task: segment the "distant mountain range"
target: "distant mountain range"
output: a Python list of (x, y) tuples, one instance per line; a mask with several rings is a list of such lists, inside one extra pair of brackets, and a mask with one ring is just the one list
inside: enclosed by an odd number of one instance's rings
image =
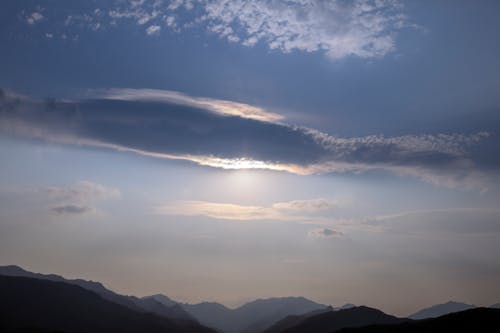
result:
[(471, 309), (474, 305), (455, 302), (435, 305), (418, 311), (409, 318), (399, 318), (386, 314), (379, 310), (363, 306), (357, 307), (351, 304), (336, 308), (317, 303), (302, 297), (286, 297), (255, 300), (235, 309), (230, 309), (219, 303), (207, 302), (196, 304), (181, 304), (162, 294), (141, 297), (120, 295), (108, 289), (98, 282), (75, 279), (66, 279), (58, 275), (33, 273), (16, 266), (0, 266), (0, 332), (33, 332), (38, 333), (59, 332), (74, 333), (127, 332), (216, 333), (296, 333), (309, 332), (322, 333), (345, 332), (418, 332), (451, 331), (442, 327), (461, 327), (460, 322), (469, 320), (468, 327), (479, 327), (481, 319), (498, 327), (500, 312), (500, 303), (492, 305), (490, 309), (482, 308)]
[(58, 282), (63, 282), (79, 286), (85, 289), (92, 291), (96, 293), (105, 299), (124, 306), (130, 309), (141, 312), (150, 312), (170, 319), (191, 320), (195, 321), (195, 319), (190, 315), (180, 306), (176, 303), (169, 306), (164, 305), (163, 303), (150, 298), (140, 298), (133, 296), (126, 296), (118, 294), (104, 287), (101, 283), (97, 282), (80, 279), (66, 279), (61, 276), (53, 274), (43, 274), (30, 272), (25, 270), (18, 266), (11, 265), (9, 266), (0, 266), (0, 275), (25, 277), (48, 280)]
[(336, 311), (330, 311), (310, 316), (293, 326), (278, 332), (281, 333), (305, 333), (309, 332), (320, 333), (327, 333), (334, 332), (339, 329), (347, 327), (353, 327), (377, 324), (396, 324), (408, 321), (408, 319), (399, 318), (386, 314), (382, 311), (364, 306), (360, 306)]
[(66, 283), (76, 285), (99, 295), (106, 300), (119, 304), (132, 310), (145, 313), (149, 312), (176, 321), (193, 321), (212, 328), (224, 333), (247, 333), (260, 332), (289, 315), (301, 315), (316, 310), (326, 309), (328, 307), (302, 297), (293, 297), (262, 299), (251, 302), (235, 309), (230, 309), (218, 303), (207, 302), (196, 304), (185, 304), (179, 303), (164, 295), (158, 294), (141, 298), (130, 296), (120, 295), (108, 289), (98, 282), (76, 279), (66, 279), (62, 276), (51, 274), (44, 274), (29, 272), (18, 266), (12, 265), (8, 266), (0, 266), (0, 275), (32, 278)]
[[(327, 306), (317, 303), (302, 297), (287, 297), (283, 298), (277, 298), (261, 299), (253, 301), (235, 309), (230, 309), (218, 303), (207, 302), (196, 304), (182, 304), (183, 308), (201, 323), (206, 326), (214, 328), (225, 333), (256, 333), (261, 332), (272, 325), (276, 322), (290, 315), (299, 315), (318, 310), (327, 309)], [(156, 295), (156, 300), (161, 301)]]
[(346, 328), (336, 331), (338, 333), (414, 333), (427, 332), (431, 333), (436, 332), (467, 332), (496, 333), (500, 331), (500, 309), (484, 308), (475, 308), (446, 315), (436, 318), (432, 318), (424, 320), (412, 321), (408, 321), (400, 324), (392, 325), (373, 325), (355, 328)]
[(104, 298), (94, 292), (73, 284), (42, 279), (25, 277), (0, 275), (0, 332), (57, 332), (80, 333), (107, 333), (111, 332), (130, 333), (214, 333), (216, 332), (193, 321), (176, 321), (150, 313), (139, 312)]
[(410, 319), (418, 320), (421, 319), (434, 318), (442, 316), (448, 314), (462, 311), (470, 309), (475, 308), (475, 305), (451, 301), (443, 304), (438, 304), (421, 310), (409, 316)]

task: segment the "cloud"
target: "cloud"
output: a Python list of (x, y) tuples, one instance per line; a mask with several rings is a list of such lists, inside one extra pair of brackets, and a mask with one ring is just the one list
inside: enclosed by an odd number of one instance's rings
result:
[(470, 207), (457, 207), (455, 208), (448, 208), (406, 211), (389, 214), (367, 217), (358, 221), (362, 224), (376, 227), (386, 232), (413, 234), (430, 233), (437, 235), (441, 233), (452, 234), (500, 234), (500, 226), (497, 219), (500, 215), (500, 209), (494, 208)]
[(324, 199), (313, 199), (309, 200), (294, 200), (292, 201), (275, 203), (272, 207), (275, 209), (289, 211), (302, 211), (313, 212), (329, 210), (336, 208), (339, 205), (336, 201)]
[[(157, 214), (183, 216), (204, 216), (216, 219), (240, 221), (251, 221), (262, 220), (283, 221), (318, 224), (333, 223), (331, 219), (313, 214), (326, 209), (315, 204), (321, 200), (300, 200), (276, 203), (269, 206), (243, 205), (228, 203), (219, 203), (203, 201), (176, 201), (156, 208)], [(329, 202), (325, 199), (324, 202)]]
[(221, 115), (232, 116), (238, 116), (244, 118), (270, 122), (276, 122), (285, 118), (278, 114), (267, 111), (261, 108), (238, 102), (201, 97), (193, 97), (179, 92), (167, 90), (147, 89), (107, 89), (109, 90), (95, 92), (97, 96), (106, 99), (128, 101), (149, 101), (170, 103), (194, 107), (205, 110), (208, 110)]
[(45, 190), (50, 197), (65, 201), (76, 202), (87, 202), (99, 200), (105, 200), (118, 197), (121, 195), (119, 190), (116, 188), (104, 186), (104, 185), (88, 181), (81, 181), (72, 187), (50, 187)]
[(161, 27), (157, 25), (150, 25), (146, 30), (147, 35), (158, 35), (160, 33)]
[(294, 0), (285, 2), (272, 0), (257, 0), (253, 1), (235, 0), (231, 1), (221, 0), (203, 2), (200, 6), (204, 11), (202, 18), (209, 31), (229, 40), (237, 38), (246, 46), (252, 46), (259, 42), (263, 42), (271, 49), (277, 49), (286, 53), (296, 50), (308, 52), (323, 51), (332, 59), (337, 59), (352, 55), (364, 58), (381, 57), (395, 49), (394, 34), (406, 24), (406, 18), (402, 11), (402, 5), (397, 1), (338, 1)]
[(52, 211), (56, 213), (61, 215), (66, 214), (84, 214), (92, 211), (93, 209), (92, 208), (87, 206), (69, 205), (65, 205), (63, 206), (59, 206), (51, 208)]
[[(62, 101), (49, 100), (42, 101), (5, 92), (0, 99), (0, 131), (5, 134), (33, 138), (74, 145), (98, 147), (123, 151), (159, 158), (184, 160), (207, 166), (228, 169), (264, 169), (289, 172), (302, 175), (346, 172), (355, 173), (382, 170), (405, 177), (415, 177), (430, 183), (450, 187), (487, 188), (487, 178), (476, 155), (486, 156), (488, 152), (474, 154), (485, 140), (496, 140), (496, 136), (489, 133), (481, 132), (473, 134), (428, 134), (387, 137), (382, 135), (344, 138), (333, 136), (313, 129), (287, 124), (277, 115), (264, 109), (237, 102), (190, 96), (176, 92), (145, 89), (112, 89), (98, 92), (92, 98)], [(328, 207), (335, 203), (315, 202), (295, 202), (286, 209), (292, 209), (298, 206), (313, 207)]]
[(105, 186), (97, 183), (86, 181), (79, 181), (76, 185), (69, 187), (49, 187), (43, 190), (44, 193), (48, 195), (52, 202), (57, 202), (50, 210), (58, 214), (72, 214), (77, 215), (95, 212), (97, 210), (92, 205), (98, 202), (120, 197), (121, 193), (117, 188)]
[(27, 18), (26, 16), (26, 21), (29, 25), (33, 25), (44, 19), (44, 15), (39, 12), (32, 12)]
[(312, 238), (326, 238), (339, 237), (344, 235), (343, 233), (338, 231), (327, 228), (318, 228), (320, 229), (316, 229), (309, 231), (308, 236)]
[[(67, 14), (60, 21), (66, 26), (75, 26), (97, 30), (102, 26), (116, 26), (120, 24), (134, 24), (141, 28), (147, 24), (146, 35), (158, 34), (163, 27), (177, 32), (200, 27), (210, 34), (214, 34), (232, 43), (239, 43), (247, 48), (260, 43), (273, 50), (289, 53), (293, 51), (310, 52), (321, 52), (331, 59), (339, 59), (350, 56), (365, 58), (381, 58), (396, 49), (396, 36), (403, 28), (415, 26), (410, 24), (400, 0), (358, 0), (354, 1), (334, 0), (290, 0), (286, 1), (272, 0), (177, 0), (169, 2), (153, 0), (139, 1), (129, 1), (116, 0), (101, 4), (99, 9), (92, 6), (78, 7), (68, 5), (61, 11)], [(29, 25), (39, 21), (41, 13), (35, 12), (26, 19)]]

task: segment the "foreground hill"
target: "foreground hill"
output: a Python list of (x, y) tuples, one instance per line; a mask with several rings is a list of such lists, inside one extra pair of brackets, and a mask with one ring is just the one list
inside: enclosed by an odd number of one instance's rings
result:
[(476, 306), (469, 304), (451, 301), (448, 302), (443, 304), (438, 304), (421, 310), (409, 316), (410, 319), (415, 319), (415, 320), (439, 317), (451, 313), (458, 312), (474, 308)]
[(402, 319), (386, 314), (382, 311), (364, 306), (360, 306), (336, 311), (331, 311), (312, 316), (302, 321), (298, 324), (294, 326), (281, 331), (283, 333), (328, 333), (333, 332), (342, 328), (363, 326), (375, 324), (398, 324), (406, 321), (409, 319)]
[(108, 289), (98, 282), (79, 279), (67, 279), (61, 276), (53, 274), (43, 274), (27, 271), (18, 266), (12, 265), (0, 266), (0, 275), (9, 276), (27, 277), (71, 284), (76, 285), (96, 293), (105, 299), (124, 306), (130, 309), (141, 312), (150, 312), (171, 319), (180, 320), (184, 321), (189, 320), (195, 321), (195, 319), (191, 316), (181, 307), (175, 303), (168, 306), (152, 298), (140, 298), (132, 296), (127, 296), (118, 294)]
[(500, 332), (500, 309), (476, 308), (460, 312), (450, 314), (437, 318), (414, 321), (410, 321), (405, 323), (393, 325), (383, 325), (369, 326), (357, 328), (348, 328), (337, 331), (343, 333), (408, 333), (427, 332), (431, 333), (438, 332), (472, 332), (493, 333)]
[(68, 283), (22, 277), (0, 276), (0, 331), (5, 332), (46, 332), (91, 333), (111, 332), (130, 333), (213, 333), (214, 331), (193, 322), (185, 322), (183, 326), (169, 319), (148, 313), (138, 312), (105, 299), (93, 292)]

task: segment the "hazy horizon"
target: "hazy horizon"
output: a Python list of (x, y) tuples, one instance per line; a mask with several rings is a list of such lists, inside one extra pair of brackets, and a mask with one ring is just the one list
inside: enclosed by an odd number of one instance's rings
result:
[(0, 265), (18, 265), (28, 270), (99, 281), (118, 293), (141, 296), (162, 293), (175, 300), (190, 302), (215, 301), (233, 307), (258, 298), (302, 296), (323, 304), (339, 306), (348, 303), (372, 306), (396, 315), (406, 315), (427, 306), (452, 300), (486, 306), (500, 302), (500, 50), (498, 41), (500, 3), (496, 1), (296, 0), (285, 2), (270, 0), (119, 0), (91, 1), (5, 0), (0, 5), (0, 218)]

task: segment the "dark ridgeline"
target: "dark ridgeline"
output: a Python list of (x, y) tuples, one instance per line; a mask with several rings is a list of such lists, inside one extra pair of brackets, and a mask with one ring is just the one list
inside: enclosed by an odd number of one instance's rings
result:
[(263, 331), (263, 333), (279, 333), (284, 331), (299, 324), (305, 320), (316, 315), (335, 310), (331, 307), (327, 307), (329, 308), (314, 311), (301, 315), (290, 315), (279, 321), (275, 323)]
[(39, 332), (94, 333), (109, 332), (132, 333), (138, 332), (159, 333), (216, 333), (212, 329), (200, 325), (197, 320), (206, 326), (215, 328), (219, 333), (276, 333), (391, 332), (483, 332), (497, 332), (500, 322), (500, 309), (493, 309), (500, 304), (495, 304), (488, 308), (460, 311), (473, 305), (451, 302), (433, 306), (417, 312), (414, 316), (436, 316), (444, 312), (462, 311), (434, 318), (415, 320), (395, 317), (365, 306), (356, 307), (350, 304), (334, 309), (301, 297), (291, 297), (260, 299), (246, 304), (236, 309), (230, 309), (218, 303), (180, 304), (164, 295), (155, 295), (141, 298), (116, 294), (99, 283), (78, 279), (69, 280), (57, 275), (32, 273), (15, 266), (0, 266), (0, 332)]
[(408, 321), (408, 319), (399, 318), (386, 314), (382, 311), (364, 306), (360, 306), (336, 311), (331, 311), (311, 316), (298, 323), (297, 325), (287, 328), (281, 331), (274, 331), (274, 333), (280, 332), (283, 333), (307, 333), (311, 332), (318, 333), (329, 333), (347, 327), (356, 327), (374, 324), (396, 324)]
[(474, 333), (478, 332), (485, 333), (495, 333), (500, 332), (500, 309), (484, 308), (476, 308), (442, 316), (437, 318), (406, 322), (401, 324), (391, 325), (376, 325), (354, 328), (345, 328), (336, 332), (341, 333), (419, 333), (423, 332), (427, 333), (442, 332), (469, 332)]
[(104, 287), (101, 283), (93, 281), (89, 281), (81, 279), (66, 279), (61, 276), (53, 274), (43, 274), (30, 272), (25, 270), (20, 267), (13, 265), (7, 266), (0, 266), (0, 275), (26, 277), (53, 281), (58, 282), (63, 282), (79, 286), (85, 289), (95, 292), (105, 299), (124, 306), (130, 309), (141, 312), (151, 312), (167, 318), (181, 321), (188, 320), (197, 321), (176, 303), (169, 305), (165, 305), (161, 302), (149, 297), (144, 298), (140, 298), (133, 296), (127, 296), (118, 294)]
[(4, 276), (0, 276), (0, 332), (49, 332), (90, 333), (118, 332), (123, 333), (213, 333), (216, 332), (193, 321), (176, 321), (150, 313), (139, 312), (105, 299), (96, 293), (75, 285), (66, 283), (34, 278)]

